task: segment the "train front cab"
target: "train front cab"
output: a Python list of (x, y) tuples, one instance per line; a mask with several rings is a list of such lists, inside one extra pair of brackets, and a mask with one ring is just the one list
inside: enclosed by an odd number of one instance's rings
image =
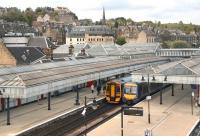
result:
[(121, 88), (121, 84), (118, 82), (110, 81), (112, 82), (108, 82), (106, 86), (106, 101), (109, 103), (120, 103), (122, 94)]
[(129, 83), (125, 83), (123, 91), (123, 100), (122, 98), (123, 102), (123, 103), (130, 104), (132, 104), (135, 99), (137, 99), (138, 92), (138, 88), (137, 84), (130, 82)]

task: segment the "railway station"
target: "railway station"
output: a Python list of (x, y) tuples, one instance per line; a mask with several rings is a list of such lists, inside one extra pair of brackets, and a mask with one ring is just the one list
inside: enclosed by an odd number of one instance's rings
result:
[[(153, 135), (160, 135), (162, 132), (169, 135), (185, 135), (190, 133), (198, 121), (199, 117), (199, 67), (200, 63), (197, 50), (192, 52), (195, 57), (189, 58), (184, 54), (185, 50), (178, 51), (178, 59), (165, 52), (165, 57), (159, 56), (160, 47), (156, 45), (147, 45), (141, 50), (139, 46), (126, 45), (122, 50), (114, 45), (109, 46), (104, 46), (92, 47), (87, 53), (96, 52), (97, 56), (93, 58), (79, 59), (72, 59), (68, 61), (60, 62), (54, 62), (27, 66), (4, 68), (0, 68), (0, 81), (1, 111), (0, 116), (1, 120), (0, 131), (5, 135), (15, 135), (19, 136), (28, 135), (85, 135), (106, 135), (110, 136), (111, 134), (122, 135), (122, 129), (124, 135), (144, 135), (146, 131), (153, 133)], [(125, 102), (125, 92), (122, 93), (122, 82), (124, 82), (124, 88), (131, 85), (139, 88), (140, 84), (145, 84), (146, 90), (148, 90), (148, 94), (138, 94), (135, 96), (127, 99), (137, 99), (132, 103), (127, 103), (134, 107), (138, 107), (142, 108), (143, 117), (128, 116), (124, 115), (124, 126), (120, 128), (121, 118), (120, 119), (121, 106), (120, 101)], [(177, 130), (172, 133), (165, 132), (169, 127), (176, 128), (172, 126), (177, 126)], [(133, 84), (126, 86), (124, 79), (128, 76)], [(114, 82), (121, 84), (114, 87), (110, 86), (110, 93), (108, 93), (109, 88), (108, 84)], [(95, 94), (91, 93), (91, 85), (94, 84)], [(101, 94), (97, 95), (98, 86), (101, 86)], [(111, 98), (111, 94), (120, 99)], [(128, 55), (124, 55), (123, 51), (128, 53)], [(183, 58), (180, 58), (180, 54), (183, 54)], [(186, 126), (180, 126), (184, 124), (189, 124)], [(139, 99), (139, 95), (142, 97)], [(175, 121), (177, 118), (179, 121)], [(181, 131), (183, 128), (184, 132)]]
[(0, 7), (0, 136), (200, 136), (200, 21), (197, 16), (200, 12), (198, 0), (185, 1), (181, 2), (172, 0), (160, 3), (156, 1), (141, 1), (137, 2), (129, 0), (118, 1), (106, 0), (93, 1), (89, 0), (80, 1), (74, 0), (41, 0), (36, 2), (32, 0), (2, 0)]

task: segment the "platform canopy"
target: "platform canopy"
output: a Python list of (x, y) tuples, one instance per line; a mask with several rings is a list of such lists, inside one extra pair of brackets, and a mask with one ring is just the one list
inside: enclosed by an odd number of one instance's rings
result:
[(96, 80), (117, 75), (124, 73), (129, 73), (135, 70), (141, 69), (149, 64), (153, 65), (157, 65), (169, 62), (168, 58), (153, 57), (149, 58), (133, 59), (122, 59), (115, 57), (97, 58), (81, 60), (62, 62), (41, 64), (37, 64), (32, 66), (26, 66), (0, 69), (0, 92), (4, 95), (0, 95), (4, 97), (17, 98), (26, 98), (60, 90), (69, 87), (80, 84), (85, 83), (92, 80)]
[(164, 64), (154, 67), (150, 66), (144, 69), (132, 73), (132, 81), (135, 82), (147, 82), (149, 81), (151, 83), (165, 83), (184, 84), (200, 84), (200, 58), (193, 58), (189, 59), (186, 59), (178, 61), (168, 63)]

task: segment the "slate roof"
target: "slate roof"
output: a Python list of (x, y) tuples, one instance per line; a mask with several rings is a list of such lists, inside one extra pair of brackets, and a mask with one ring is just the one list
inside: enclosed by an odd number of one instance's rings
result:
[(33, 47), (39, 47), (43, 49), (46, 48), (51, 48), (53, 46), (54, 47), (55, 46), (52, 42), (47, 39), (45, 38), (47, 37), (30, 37), (29, 42), (28, 40), (28, 45), (26, 46)]
[(78, 37), (76, 38), (80, 37), (84, 37), (85, 36), (85, 32), (86, 33), (90, 35), (96, 35), (109, 36), (113, 36), (114, 34), (110, 28), (106, 26), (102, 26), (96, 25), (98, 26), (77, 26), (72, 28), (72, 30), (67, 34), (71, 37)]
[(178, 61), (176, 61), (160, 65), (153, 67), (149, 67), (145, 69), (138, 70), (136, 73), (145, 73), (154, 74), (171, 75), (195, 75), (199, 76), (200, 74), (200, 58), (193, 58), (195, 59), (189, 58), (191, 59), (186, 59)]
[(44, 48), (48, 48), (48, 43), (47, 45), (46, 38), (44, 37), (32, 37), (29, 39), (28, 46), (33, 47), (39, 47)]
[(8, 47), (9, 52), (10, 51), (17, 61), (18, 66), (19, 65), (32, 64), (39, 60), (40, 59), (44, 58), (46, 56), (40, 51), (42, 50), (38, 48), (40, 47)]

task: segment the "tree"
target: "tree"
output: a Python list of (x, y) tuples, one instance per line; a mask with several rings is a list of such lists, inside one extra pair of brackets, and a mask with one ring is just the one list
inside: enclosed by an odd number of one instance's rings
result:
[(118, 28), (119, 25), (117, 21), (115, 21), (114, 27), (117, 28)]
[(126, 22), (127, 22), (127, 25), (133, 25), (134, 23), (134, 21), (130, 18), (128, 18)]
[(8, 8), (7, 11), (7, 12), (0, 16), (0, 19), (3, 19), (9, 22), (21, 21), (25, 21), (25, 19), (22, 12), (20, 12), (22, 11), (17, 8), (13, 7), (12, 8)]
[(179, 21), (179, 25), (183, 25), (184, 24), (183, 21)]
[(170, 46), (171, 45), (167, 44), (167, 42), (162, 42), (161, 45), (162, 48), (170, 48)]
[(34, 12), (31, 8), (26, 8), (25, 13), (24, 11), (26, 22), (31, 26), (34, 19), (36, 18)]
[(125, 37), (119, 37), (116, 39), (116, 43), (119, 45), (122, 45), (126, 43)]
[(159, 21), (158, 20), (157, 26), (160, 27), (161, 26), (161, 22)]
[(125, 18), (123, 17), (120, 17), (116, 18), (116, 20), (120, 26), (126, 26), (127, 22)]
[(173, 48), (190, 48), (190, 45), (185, 41), (177, 40), (179, 41), (174, 41), (172, 45)]

